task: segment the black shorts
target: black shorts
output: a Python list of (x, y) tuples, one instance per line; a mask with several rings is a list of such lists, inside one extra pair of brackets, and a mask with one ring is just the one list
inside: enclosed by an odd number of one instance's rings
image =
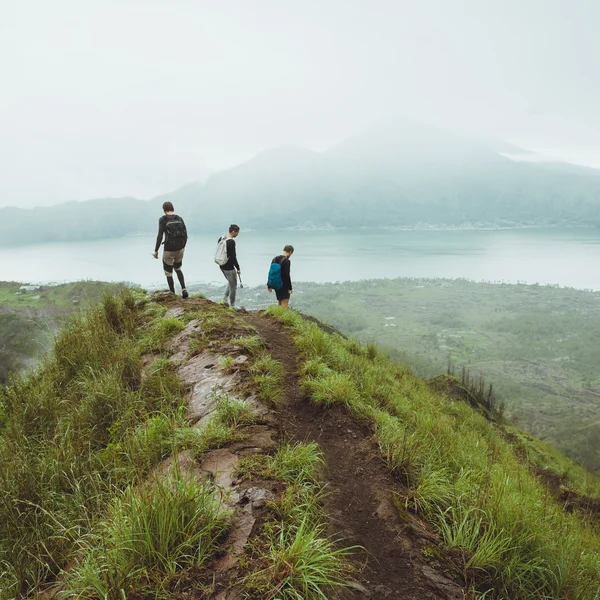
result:
[(286, 288), (282, 288), (278, 290), (275, 290), (276, 296), (278, 300), (288, 300), (290, 299), (290, 295), (289, 290), (285, 289)]

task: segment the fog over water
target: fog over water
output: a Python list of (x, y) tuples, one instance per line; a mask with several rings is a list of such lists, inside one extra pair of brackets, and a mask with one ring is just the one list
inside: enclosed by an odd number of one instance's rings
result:
[(221, 1), (109, 0), (93, 3), (76, 0), (25, 0), (0, 4), (0, 68), (3, 92), (0, 96), (0, 204), (26, 207), (106, 196), (149, 198), (206, 177), (208, 171), (228, 168), (269, 147), (292, 143), (320, 151), (390, 113), (406, 114), (465, 135), (487, 138), (500, 137), (542, 155), (600, 167), (600, 84), (595, 76), (600, 48), (597, 26), (600, 16), (600, 4), (586, 0), (454, 0), (372, 0), (307, 0), (300, 2), (225, 0)]

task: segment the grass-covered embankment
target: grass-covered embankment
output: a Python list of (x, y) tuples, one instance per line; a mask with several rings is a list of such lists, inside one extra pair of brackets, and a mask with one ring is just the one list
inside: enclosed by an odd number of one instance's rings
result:
[(313, 401), (326, 405), (340, 403), (359, 419), (366, 419), (374, 425), (376, 439), (389, 466), (407, 485), (398, 495), (398, 503), (428, 519), (442, 536), (447, 547), (461, 551), (466, 575), (476, 582), (480, 590), (488, 589), (486, 597), (518, 599), (560, 598), (597, 600), (600, 587), (600, 535), (597, 528), (577, 513), (565, 512), (500, 432), (482, 416), (461, 401), (452, 401), (431, 391), (425, 382), (414, 377), (408, 369), (393, 363), (373, 346), (364, 347), (354, 341), (326, 334), (316, 325), (291, 312), (284, 313), (274, 310), (274, 314), (290, 326), (301, 353), (304, 388)]
[[(167, 306), (147, 300), (144, 296), (125, 289), (117, 298), (106, 296), (100, 305), (72, 317), (57, 337), (52, 351), (36, 371), (0, 390), (0, 600), (31, 596), (47, 589), (50, 597), (119, 600), (126, 597), (174, 598), (193, 593), (206, 598), (215, 592), (215, 573), (209, 565), (227, 549), (227, 536), (236, 523), (235, 511), (218, 485), (210, 477), (194, 476), (210, 451), (241, 441), (260, 420), (249, 405), (215, 389), (216, 410), (197, 424), (188, 418), (188, 396), (176, 374), (171, 339), (194, 320), (197, 324), (182, 364), (199, 352), (219, 352), (226, 344), (231, 352), (219, 361), (220, 372), (240, 370), (241, 385), (272, 408), (281, 402), (281, 365), (272, 359), (257, 335), (232, 312), (199, 299), (188, 299), (178, 316), (166, 315)], [(237, 477), (252, 486), (252, 477), (278, 482), (281, 491), (264, 510), (259, 531), (250, 541), (236, 569), (219, 586), (236, 585), (255, 598), (312, 599), (329, 597), (332, 587), (343, 585), (347, 576), (346, 551), (337, 549), (326, 537), (319, 479), (324, 464), (315, 445), (285, 444), (271, 454), (260, 454), (239, 462)], [(180, 456), (192, 459), (192, 471), (180, 468)], [(243, 353), (250, 359), (237, 365), (232, 357)]]
[[(157, 355), (142, 377), (142, 354), (156, 347), (184, 325), (179, 321), (159, 318), (164, 309), (156, 304), (146, 304), (127, 290), (117, 299), (107, 296), (99, 307), (73, 317), (59, 334), (53, 350), (36, 373), (0, 390), (0, 599), (29, 594), (69, 567), (71, 588), (81, 597), (120, 597), (121, 591), (172, 571), (174, 562), (196, 562), (209, 553), (212, 542), (225, 525), (209, 489), (183, 480), (175, 469), (167, 482), (157, 480), (138, 487), (160, 460), (182, 446), (206, 449), (228, 439), (228, 426), (216, 420), (205, 430), (190, 428), (185, 419), (185, 403), (179, 381), (165, 359)], [(186, 521), (185, 532), (177, 528), (182, 517)], [(158, 536), (154, 530), (156, 520), (163, 529)], [(190, 542), (202, 538), (202, 544)]]

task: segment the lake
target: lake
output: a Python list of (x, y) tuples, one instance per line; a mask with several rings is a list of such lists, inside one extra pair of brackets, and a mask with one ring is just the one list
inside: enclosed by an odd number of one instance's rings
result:
[[(329, 231), (242, 231), (237, 239), (239, 260), (245, 286), (265, 284), (269, 262), (286, 243), (296, 247), (292, 263), (293, 281), (333, 282), (387, 277), (462, 278), (478, 281), (539, 283), (600, 290), (600, 230), (591, 228), (555, 229), (526, 229), (453, 231), (360, 229)], [(50, 243), (0, 249), (2, 264), (0, 279), (36, 283), (71, 281), (84, 279), (133, 282), (146, 287), (163, 286), (161, 263), (152, 257), (155, 235), (68, 243)], [(186, 249), (184, 272), (189, 283), (223, 283), (224, 279), (213, 259), (218, 234), (192, 235)]]

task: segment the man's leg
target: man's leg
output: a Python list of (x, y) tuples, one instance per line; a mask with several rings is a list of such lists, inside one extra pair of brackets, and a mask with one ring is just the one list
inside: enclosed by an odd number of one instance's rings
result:
[(289, 295), (286, 291), (282, 289), (283, 290), (276, 290), (276, 296), (278, 300), (278, 305), (283, 308), (287, 309), (289, 301), (290, 296)]
[(227, 273), (227, 271), (223, 270), (222, 271), (222, 272), (227, 282), (227, 287), (226, 285), (223, 301), (224, 304), (229, 304), (229, 300), (230, 288), (229, 279)]
[(228, 288), (229, 302), (231, 306), (235, 305), (236, 296), (237, 288), (237, 274), (235, 270), (229, 271), (223, 271), (228, 281)]
[(175, 293), (175, 290), (173, 278), (173, 260), (172, 253), (168, 251), (163, 251), (163, 267), (165, 275), (167, 279), (168, 286), (171, 293)]
[(182, 295), (183, 299), (188, 297), (188, 293), (186, 289), (184, 277), (184, 276), (180, 267), (180, 269), (175, 268), (176, 273), (182, 290)]
[(183, 249), (177, 258), (174, 262), (173, 268), (174, 268), (181, 286), (182, 292), (182, 297), (187, 299), (188, 295), (186, 288), (184, 277), (182, 270)]

